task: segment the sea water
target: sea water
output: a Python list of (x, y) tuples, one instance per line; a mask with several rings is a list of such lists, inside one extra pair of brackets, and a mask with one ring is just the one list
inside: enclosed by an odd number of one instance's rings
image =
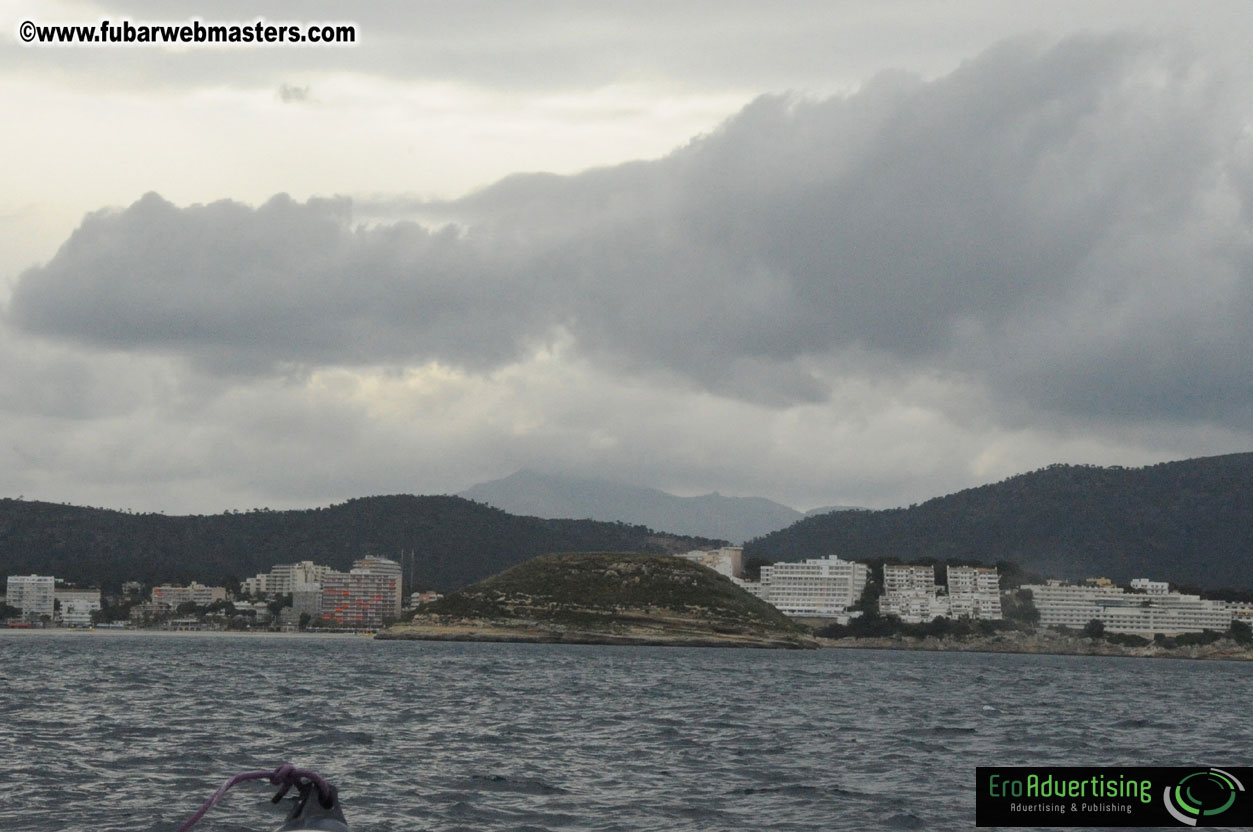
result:
[[(170, 832), (232, 774), (288, 762), (320, 772), (339, 787), (354, 832), (426, 830), (708, 830), (967, 829), (973, 826), (976, 765), (1248, 765), (1253, 762), (1253, 665), (1230, 662), (856, 650), (795, 651), (399, 642), (349, 638), (75, 633), (0, 633), (0, 831)], [(277, 828), (283, 813), (268, 801), (273, 790), (255, 783), (239, 786), (195, 828), (209, 832), (247, 832)]]

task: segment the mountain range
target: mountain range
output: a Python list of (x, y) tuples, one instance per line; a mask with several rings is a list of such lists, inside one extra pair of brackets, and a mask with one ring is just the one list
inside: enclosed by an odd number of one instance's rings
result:
[[(0, 499), (0, 576), (35, 572), (114, 589), (124, 580), (220, 583), (264, 571), (277, 563), (311, 560), (343, 570), (368, 553), (396, 558), (412, 552), (405, 570), (415, 587), (454, 590), (539, 555), (554, 552), (682, 552), (748, 536), (747, 524), (728, 534), (679, 535), (688, 525), (672, 515), (656, 517), (656, 525), (615, 521), (520, 516), (463, 497), (394, 495), (362, 498), (323, 508), (184, 516), (139, 514), (16, 499)], [(905, 508), (880, 511), (843, 510), (797, 519), (785, 528), (760, 533), (746, 544), (745, 555), (772, 560), (797, 560), (834, 554), (853, 560), (1012, 561), (1028, 573), (1067, 578), (1105, 576), (1121, 582), (1140, 576), (1208, 588), (1253, 589), (1253, 452), (1132, 468), (1056, 465)], [(718, 497), (679, 498), (649, 489), (608, 489), (602, 481), (585, 481), (586, 490), (619, 495), (631, 512), (675, 501), (702, 517), (702, 507), (742, 506), (744, 515), (771, 516), (770, 506), (793, 511), (763, 499)], [(522, 471), (507, 480), (520, 500), (530, 492), (533, 501), (514, 510), (534, 515), (548, 500), (565, 495), (569, 515), (591, 515), (565, 482)]]
[(0, 499), (0, 576), (30, 573), (50, 574), (75, 582), (115, 589), (124, 581), (136, 580), (147, 583), (199, 581), (216, 585), (267, 571), (275, 564), (310, 560), (347, 571), (354, 560), (370, 554), (401, 560), (413, 552), (405, 573), (414, 587), (450, 591), (545, 553), (582, 551), (679, 552), (716, 545), (719, 541), (654, 532), (644, 527), (618, 523), (521, 517), (458, 497), (397, 495), (362, 498), (323, 508), (182, 516), (131, 513), (12, 499)]

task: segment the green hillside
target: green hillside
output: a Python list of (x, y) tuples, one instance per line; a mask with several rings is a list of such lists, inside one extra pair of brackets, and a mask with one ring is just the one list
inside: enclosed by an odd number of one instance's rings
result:
[(856, 560), (892, 558), (908, 561), (929, 557), (941, 560), (1013, 561), (1028, 572), (1068, 578), (1102, 575), (1122, 582), (1141, 575), (1204, 588), (1253, 588), (1253, 452), (1173, 462), (1136, 469), (1057, 465), (899, 510), (847, 511), (811, 517), (747, 544), (745, 556), (775, 560), (796, 560), (833, 554)]
[(696, 611), (709, 622), (726, 626), (749, 626), (795, 632), (797, 626), (771, 605), (766, 604), (705, 567), (681, 559), (655, 555), (608, 553), (549, 554), (529, 561), (459, 591), (426, 607), (428, 613), (484, 618), (509, 617), (571, 622), (594, 617), (619, 617), (630, 614), (664, 612), (688, 615)]
[(414, 586), (448, 591), (465, 586), (542, 553), (614, 549), (653, 552), (685, 551), (717, 542), (652, 532), (644, 527), (583, 520), (549, 520), (517, 516), (458, 497), (379, 496), (352, 500), (325, 508), (290, 511), (259, 511), (203, 516), (144, 515), (10, 499), (0, 500), (0, 576), (36, 572), (115, 589), (124, 580), (222, 583), (228, 576), (244, 578), (278, 563), (309, 560), (346, 570), (355, 559), (371, 553), (394, 558), (412, 550)]
[(392, 628), (386, 638), (454, 638), (458, 640), (566, 641), (590, 643), (798, 647), (815, 645), (806, 631), (775, 609), (711, 570), (680, 558), (657, 555), (617, 553), (567, 553), (541, 556), (452, 594), (423, 608), (411, 623)]

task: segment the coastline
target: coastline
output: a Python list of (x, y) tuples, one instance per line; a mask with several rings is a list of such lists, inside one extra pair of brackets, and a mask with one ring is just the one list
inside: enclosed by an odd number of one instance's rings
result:
[(39, 628), (35, 629), (0, 627), (0, 637), (7, 635), (25, 638), (64, 636), (62, 637), (93, 638), (97, 637), (120, 638), (155, 636), (165, 638), (213, 637), (218, 638), (263, 638), (308, 639), (345, 638), (360, 639), (370, 636), (374, 633), (332, 632), (282, 632), (226, 630), (171, 630), (149, 629), (110, 629)]
[(942, 652), (969, 652), (1177, 659), (1189, 660), (1253, 661), (1253, 645), (1241, 645), (1225, 637), (1210, 644), (1164, 647), (1155, 643), (1136, 647), (1113, 644), (1105, 641), (1044, 631), (1031, 633), (1015, 632), (963, 638), (929, 636), (921, 639), (902, 636), (864, 637), (848, 637), (837, 639), (820, 639), (823, 649), (876, 649)]
[(552, 624), (544, 626), (522, 621), (486, 621), (462, 619), (448, 622), (426, 622), (399, 624), (376, 633), (375, 638), (381, 640), (404, 640), (605, 645), (787, 649), (817, 649), (821, 640), (805, 635), (774, 635), (752, 631), (715, 632), (708, 628), (660, 627), (629, 625), (611, 631), (587, 629)]
[(193, 638), (322, 640), (327, 639), (413, 640), (459, 642), (476, 642), (736, 648), (747, 649), (822, 649), (1033, 654), (1222, 661), (1253, 661), (1253, 645), (1245, 646), (1226, 638), (1207, 645), (1191, 645), (1168, 648), (1153, 644), (1133, 648), (1087, 638), (1044, 632), (1015, 632), (964, 638), (911, 638), (900, 636), (827, 638), (815, 637), (788, 638), (749, 633), (722, 633), (670, 631), (633, 627), (616, 633), (562, 627), (542, 628), (520, 622), (465, 621), (398, 625), (375, 633), (359, 632), (181, 631), (134, 629), (0, 629), (0, 638), (122, 638), (155, 637), (172, 640)]

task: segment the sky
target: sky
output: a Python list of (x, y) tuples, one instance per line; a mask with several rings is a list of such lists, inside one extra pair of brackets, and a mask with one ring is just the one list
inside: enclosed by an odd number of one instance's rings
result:
[[(1131, 466), (1253, 449), (1253, 31), (1247, 3), (1009, 2), (422, 2), (385, 4), (0, 1), (0, 104), (6, 114), (0, 172), (0, 496), (175, 514), (316, 506), (379, 493), (450, 494), (523, 468), (617, 480), (681, 493), (765, 496), (795, 507), (905, 505), (1059, 462)], [(354, 24), (356, 43), (330, 46), (35, 46), (18, 41), (19, 23), (273, 22)]]

